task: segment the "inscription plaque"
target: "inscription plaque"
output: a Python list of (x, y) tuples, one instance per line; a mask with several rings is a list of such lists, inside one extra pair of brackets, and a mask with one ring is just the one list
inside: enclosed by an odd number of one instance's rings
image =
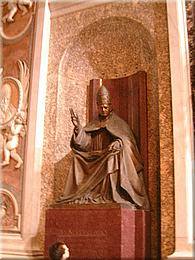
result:
[(71, 259), (133, 259), (137, 258), (142, 259), (149, 255), (150, 248), (149, 237), (149, 228), (150, 212), (142, 210), (134, 210), (124, 207), (119, 204), (116, 204), (110, 208), (96, 205), (80, 205), (76, 207), (69, 205), (67, 205), (62, 208), (58, 208), (48, 209), (46, 213), (46, 226), (45, 249), (45, 256), (48, 256), (48, 248), (57, 241), (64, 241), (70, 250)]

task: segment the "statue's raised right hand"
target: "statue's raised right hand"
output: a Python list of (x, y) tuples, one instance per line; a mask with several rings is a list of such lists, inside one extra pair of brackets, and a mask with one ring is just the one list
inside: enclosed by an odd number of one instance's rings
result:
[(77, 114), (74, 112), (72, 108), (69, 109), (71, 116), (71, 120), (76, 129), (78, 129), (80, 126), (80, 121)]

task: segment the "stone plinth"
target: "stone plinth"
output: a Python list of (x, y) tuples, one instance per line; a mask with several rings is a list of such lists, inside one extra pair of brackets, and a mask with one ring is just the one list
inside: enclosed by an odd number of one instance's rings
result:
[(68, 205), (56, 208), (48, 209), (46, 213), (46, 224), (45, 247), (45, 256), (48, 256), (48, 247), (57, 241), (64, 241), (70, 249), (71, 259), (144, 259), (150, 256), (150, 212), (141, 210), (133, 210), (122, 205), (118, 204), (100, 204), (98, 205)]

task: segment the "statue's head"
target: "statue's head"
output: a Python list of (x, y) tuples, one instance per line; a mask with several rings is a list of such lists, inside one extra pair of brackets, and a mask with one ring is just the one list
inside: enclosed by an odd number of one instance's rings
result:
[(96, 100), (98, 110), (99, 114), (101, 117), (105, 118), (109, 116), (111, 111), (112, 111), (112, 104), (110, 94), (106, 87), (103, 84), (99, 89), (97, 93)]

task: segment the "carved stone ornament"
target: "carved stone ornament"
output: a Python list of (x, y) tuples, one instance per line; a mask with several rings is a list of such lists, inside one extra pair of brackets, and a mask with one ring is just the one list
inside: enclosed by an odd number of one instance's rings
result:
[(18, 154), (17, 150), (19, 143), (19, 139), (25, 135), (26, 127), (27, 107), (29, 84), (29, 69), (24, 61), (19, 60), (18, 65), (20, 73), (19, 74), (19, 79), (12, 77), (3, 77), (2, 81), (0, 93), (0, 121), (1, 139), (3, 150), (2, 149), (3, 155), (3, 160), (1, 166), (9, 165), (11, 157), (17, 162), (15, 168), (20, 168), (23, 162), (22, 157)]
[(19, 231), (20, 225), (20, 215), (18, 212), (18, 205), (16, 200), (13, 194), (9, 191), (5, 189), (0, 189), (0, 211), (1, 225), (0, 229), (3, 231)]
[[(2, 10), (1, 17), (1, 21), (4, 23), (0, 23), (0, 35), (3, 39), (5, 43), (10, 44), (8, 43), (13, 43), (21, 39), (26, 33), (29, 29), (32, 22), (32, 18), (34, 14), (35, 10), (35, 4), (33, 4), (33, 0), (8, 0), (1, 3), (0, 2), (0, 6)], [(21, 17), (26, 17), (24, 18), (26, 19), (22, 20), (22, 24), (25, 24), (24, 29), (21, 25), (20, 21), (17, 24), (16, 19), (15, 20), (16, 14), (19, 19), (19, 20), (24, 19)], [(11, 23), (16, 23), (17, 27), (19, 27), (15, 31), (15, 27), (11, 27)], [(6, 27), (6, 24), (10, 26), (10, 28)], [(13, 32), (17, 32), (16, 34)]]

